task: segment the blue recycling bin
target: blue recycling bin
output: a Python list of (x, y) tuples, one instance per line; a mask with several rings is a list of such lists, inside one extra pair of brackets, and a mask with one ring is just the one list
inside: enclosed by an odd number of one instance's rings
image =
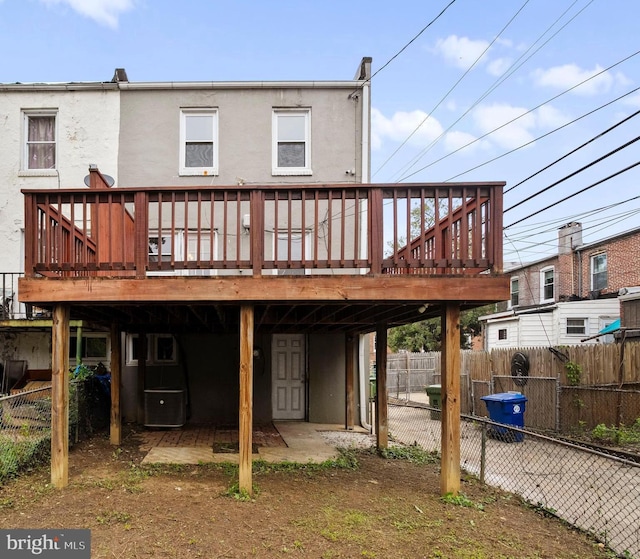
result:
[[(524, 415), (527, 399), (523, 394), (510, 392), (508, 393), (500, 393), (488, 395), (480, 398), (485, 402), (490, 419), (494, 422), (524, 428)], [(496, 438), (509, 442), (521, 442), (524, 438), (524, 434), (504, 427), (497, 426), (493, 426), (489, 433)]]

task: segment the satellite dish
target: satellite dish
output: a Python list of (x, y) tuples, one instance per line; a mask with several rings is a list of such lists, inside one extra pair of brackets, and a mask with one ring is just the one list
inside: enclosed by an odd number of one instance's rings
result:
[[(109, 187), (113, 186), (115, 183), (115, 179), (109, 175), (103, 174), (102, 176)], [(88, 175), (84, 177), (84, 182), (86, 186), (90, 186), (90, 175)]]

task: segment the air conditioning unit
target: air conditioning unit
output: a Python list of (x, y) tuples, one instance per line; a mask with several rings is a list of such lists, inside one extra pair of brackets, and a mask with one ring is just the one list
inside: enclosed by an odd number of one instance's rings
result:
[(179, 389), (152, 389), (144, 391), (144, 425), (148, 427), (182, 427), (186, 422), (186, 397), (185, 390)]

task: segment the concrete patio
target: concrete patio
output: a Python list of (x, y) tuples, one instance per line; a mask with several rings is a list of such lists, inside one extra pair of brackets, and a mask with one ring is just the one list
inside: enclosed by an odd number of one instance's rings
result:
[[(238, 452), (234, 448), (238, 441), (238, 429), (233, 427), (223, 427), (211, 425), (202, 426), (194, 425), (179, 429), (146, 431), (139, 434), (140, 450), (147, 452), (142, 464), (170, 463), (175, 464), (223, 463), (225, 462), (238, 463)], [(356, 432), (367, 433), (362, 429), (347, 432), (342, 425), (320, 424), (304, 422), (291, 422), (279, 421), (272, 424), (254, 427), (253, 433), (254, 459), (275, 463), (281, 462), (320, 463), (338, 456), (337, 448), (327, 442), (321, 433), (326, 431), (351, 433)], [(225, 452), (215, 452), (221, 448), (225, 448)]]

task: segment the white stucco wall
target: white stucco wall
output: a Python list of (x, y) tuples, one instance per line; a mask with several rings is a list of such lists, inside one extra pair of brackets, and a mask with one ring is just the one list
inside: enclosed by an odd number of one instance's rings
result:
[[(107, 89), (55, 90), (13, 89), (0, 86), (0, 237), (2, 244), (0, 255), (0, 272), (22, 271), (24, 267), (21, 254), (22, 231), (24, 227), (24, 201), (20, 189), (68, 188), (84, 186), (83, 179), (88, 173), (89, 164), (95, 163), (103, 173), (113, 176), (117, 180), (117, 163), (119, 136), (119, 91), (110, 89), (110, 84), (106, 84)], [(23, 109), (52, 109), (57, 111), (57, 169), (53, 171), (26, 172), (22, 170), (22, 154), (24, 138)]]

